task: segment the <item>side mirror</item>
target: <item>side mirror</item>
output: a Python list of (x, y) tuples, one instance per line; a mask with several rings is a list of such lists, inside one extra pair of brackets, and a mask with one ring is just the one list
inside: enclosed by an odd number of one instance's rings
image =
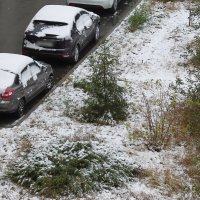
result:
[(93, 22), (95, 20), (95, 16), (94, 15), (90, 15), (90, 17), (92, 20)]
[(47, 72), (47, 67), (43, 65), (42, 66), (42, 71)]

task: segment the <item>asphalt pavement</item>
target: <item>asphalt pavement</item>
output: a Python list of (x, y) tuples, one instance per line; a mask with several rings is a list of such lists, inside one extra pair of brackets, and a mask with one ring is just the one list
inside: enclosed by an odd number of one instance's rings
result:
[[(0, 53), (16, 53), (21, 54), (21, 50), (24, 32), (24, 31), (32, 18), (39, 9), (45, 5), (49, 4), (64, 5), (67, 0), (4, 0), (0, 0)], [(101, 27), (100, 38), (102, 39), (106, 37), (124, 18), (134, 8), (138, 1), (139, 0), (121, 0), (118, 11), (114, 15), (102, 10), (90, 10), (100, 15), (101, 19)], [(20, 120), (16, 120), (14, 116), (10, 115), (0, 114), (0, 127), (11, 127), (18, 124), (26, 118), (41, 102), (45, 95), (42, 94), (35, 98), (28, 106), (26, 115)], [(56, 60), (47, 59), (45, 62), (50, 63), (54, 69), (55, 79), (56, 84), (64, 77), (72, 71), (75, 66), (69, 64), (69, 63)], [(92, 42), (81, 54), (80, 62), (82, 62), (85, 57), (96, 47)]]

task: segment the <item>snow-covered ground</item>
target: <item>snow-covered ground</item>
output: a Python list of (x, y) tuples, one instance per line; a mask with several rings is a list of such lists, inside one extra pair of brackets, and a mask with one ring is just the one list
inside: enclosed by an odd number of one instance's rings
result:
[[(177, 176), (182, 183), (190, 188), (191, 184), (189, 179), (179, 164), (178, 159), (184, 156), (185, 150), (183, 146), (172, 147), (168, 149), (157, 152), (150, 151), (146, 149), (141, 140), (129, 141), (129, 135), (136, 129), (142, 129), (143, 117), (140, 112), (131, 111), (128, 120), (119, 124), (111, 126), (103, 126), (86, 123), (81, 123), (77, 121), (72, 117), (67, 117), (65, 113), (80, 107), (85, 94), (81, 91), (72, 87), (74, 80), (79, 80), (87, 76), (89, 71), (87, 58), (66, 81), (60, 87), (56, 88), (48, 98), (22, 124), (13, 128), (0, 129), (0, 176), (3, 176), (7, 168), (7, 164), (21, 154), (26, 143), (39, 151), (51, 144), (57, 144), (61, 141), (66, 140), (76, 140), (76, 138), (84, 140), (94, 140), (99, 142), (105, 151), (118, 158), (137, 165), (143, 168), (154, 172), (152, 176), (158, 175), (168, 171)], [(198, 35), (200, 31), (188, 26), (188, 20), (189, 12), (187, 9), (187, 2), (175, 2), (177, 3), (159, 4), (152, 5), (153, 10), (150, 21), (144, 25), (144, 29), (132, 33), (127, 30), (128, 23), (126, 19), (118, 26), (108, 38), (111, 53), (119, 57), (119, 63), (115, 69), (119, 76), (119, 83), (127, 87), (129, 91), (127, 95), (129, 103), (133, 103), (136, 108), (141, 104), (142, 92), (150, 93), (144, 86), (145, 82), (159, 80), (163, 85), (167, 85), (175, 80), (177, 76), (184, 77), (186, 73), (180, 63), (184, 63), (184, 57), (182, 56), (186, 50), (186, 46)], [(84, 199), (105, 200), (113, 199), (117, 200), (142, 199), (160, 200), (183, 199), (194, 199), (191, 190), (178, 192), (173, 192), (165, 185), (153, 186), (144, 178), (128, 184), (126, 188), (120, 188), (109, 191), (106, 190), (94, 195), (89, 196)], [(23, 199), (27, 199), (35, 200), (40, 198), (29, 194), (10, 182), (1, 180), (0, 183), (0, 199), (9, 199), (14, 200)], [(72, 107), (66, 109), (66, 102)], [(67, 116), (71, 116), (69, 112)]]

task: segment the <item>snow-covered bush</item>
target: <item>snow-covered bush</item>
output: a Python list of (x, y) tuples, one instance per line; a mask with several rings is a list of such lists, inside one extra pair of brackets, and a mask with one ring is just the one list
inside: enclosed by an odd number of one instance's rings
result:
[(133, 32), (141, 28), (145, 22), (146, 23), (148, 21), (150, 13), (150, 7), (149, 7), (145, 5), (141, 6), (141, 7), (136, 9), (133, 15), (130, 16), (128, 22), (129, 22), (129, 26), (128, 29), (132, 32)]
[(109, 189), (113, 187), (117, 187), (124, 186), (127, 181), (133, 180), (134, 176), (139, 175), (139, 168), (116, 159), (95, 150), (92, 144), (88, 142), (66, 142), (65, 144), (53, 145), (47, 147), (43, 147), (39, 150), (34, 150), (26, 156), (22, 157), (10, 166), (7, 176), (9, 178), (14, 182), (30, 190), (31, 193), (41, 195), (45, 197), (55, 198), (61, 196), (83, 196), (89, 193), (102, 190), (100, 189)]
[(200, 127), (199, 120), (200, 122), (200, 38), (196, 38), (190, 45), (188, 45), (186, 57), (188, 61), (185, 66), (188, 73), (188, 76), (186, 77), (186, 81), (181, 80), (183, 79), (178, 78), (176, 84), (176, 90), (178, 90), (181, 94), (185, 96), (185, 105), (183, 114), (184, 118), (185, 127), (192, 135), (197, 137), (196, 139), (200, 142), (200, 137), (199, 133)]
[(194, 2), (193, 0), (191, 4), (190, 2), (189, 9), (189, 25), (195, 27), (195, 28), (199, 28), (200, 26), (199, 20), (200, 18), (200, 1), (198, 0), (194, 0)]
[(164, 87), (162, 82), (158, 81), (152, 81), (144, 83), (144, 91), (142, 91), (142, 99), (140, 107), (141, 112), (144, 117), (143, 132), (144, 132), (143, 136), (147, 138), (146, 143), (148, 148), (159, 151), (170, 144), (173, 136), (174, 135), (180, 132), (179, 123), (179, 109), (177, 101), (177, 96), (175, 92), (171, 90), (171, 86), (167, 87), (167, 86)]
[(102, 44), (102, 49), (96, 53), (95, 57), (90, 58), (91, 75), (80, 81), (74, 83), (74, 87), (78, 87), (84, 90), (89, 96), (85, 101), (85, 105), (82, 109), (83, 120), (88, 122), (105, 123), (111, 123), (115, 120), (117, 122), (121, 120), (125, 120), (128, 114), (127, 112), (128, 105), (125, 98), (124, 99), (125, 90), (123, 87), (119, 86), (116, 74), (114, 72), (114, 67), (117, 63), (117, 59), (109, 52), (109, 48)]
[(185, 97), (183, 106), (182, 113), (183, 118), (182, 125), (185, 131), (192, 139), (192, 150), (186, 157), (183, 164), (187, 166), (187, 170), (186, 170), (190, 177), (193, 181), (193, 186), (198, 196), (200, 196), (200, 155), (199, 157), (200, 151), (200, 122), (199, 124), (200, 118), (200, 39), (198, 36), (193, 42), (188, 45), (187, 49), (187, 53), (184, 55), (187, 60), (187, 63), (185, 63), (186, 71), (187, 69), (188, 75), (185, 81), (177, 77), (176, 85), (175, 89), (181, 93)]

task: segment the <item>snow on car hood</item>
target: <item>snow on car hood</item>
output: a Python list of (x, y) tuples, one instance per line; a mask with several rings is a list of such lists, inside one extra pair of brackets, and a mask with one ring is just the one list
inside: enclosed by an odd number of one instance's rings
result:
[(12, 85), (14, 81), (15, 75), (9, 72), (4, 71), (0, 70), (0, 94), (2, 94), (5, 90), (7, 88)]

